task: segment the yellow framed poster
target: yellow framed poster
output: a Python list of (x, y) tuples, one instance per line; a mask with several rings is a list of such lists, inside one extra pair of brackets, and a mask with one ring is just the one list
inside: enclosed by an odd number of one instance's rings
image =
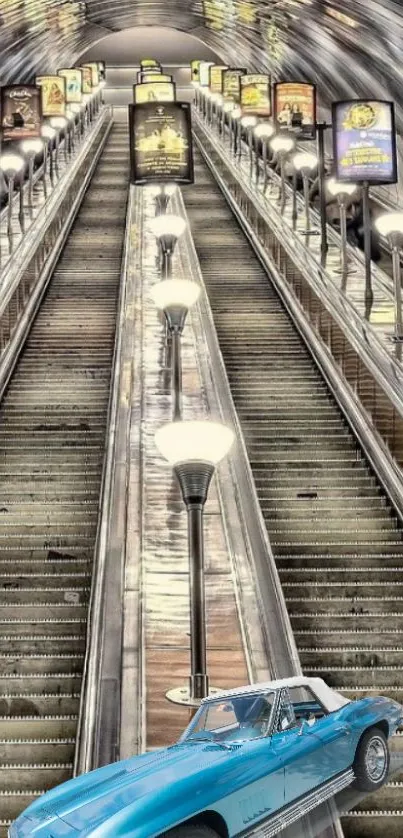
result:
[(223, 74), (227, 68), (227, 65), (212, 65), (209, 69), (209, 85), (211, 93), (222, 93), (223, 87)]
[(176, 97), (175, 84), (171, 82), (148, 82), (137, 85), (134, 85), (134, 104), (141, 104), (149, 102), (174, 102)]
[(90, 62), (87, 64), (83, 66), (85, 66), (90, 68), (91, 72), (91, 79), (92, 87), (96, 89), (99, 85), (100, 78), (99, 77), (99, 73), (98, 62)]
[(58, 71), (58, 75), (64, 77), (66, 81), (66, 104), (77, 103), (81, 103), (82, 99), (83, 75), (81, 70), (77, 69), (62, 69)]
[(43, 117), (61, 116), (65, 116), (66, 104), (66, 78), (57, 75), (36, 76), (35, 83), (41, 88), (42, 110)]

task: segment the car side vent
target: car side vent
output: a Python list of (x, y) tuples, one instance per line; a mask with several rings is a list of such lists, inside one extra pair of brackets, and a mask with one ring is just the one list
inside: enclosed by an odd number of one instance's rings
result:
[[(220, 747), (220, 743), (215, 743), (210, 745), (206, 745), (203, 749), (204, 752), (213, 751), (217, 751)], [(226, 746), (229, 751), (239, 750), (242, 746), (242, 744), (233, 744), (231, 743)]]

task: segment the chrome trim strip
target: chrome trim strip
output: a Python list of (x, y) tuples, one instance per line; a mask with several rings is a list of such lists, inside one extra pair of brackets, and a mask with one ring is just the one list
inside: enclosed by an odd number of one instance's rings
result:
[(346, 788), (353, 782), (355, 776), (353, 770), (349, 769), (332, 780), (317, 788), (306, 796), (291, 804), (281, 811), (279, 814), (272, 816), (264, 822), (241, 834), (243, 838), (276, 838), (277, 834), (291, 825)]
[(88, 617), (86, 650), (80, 706), (74, 772), (75, 776), (116, 760), (119, 752), (120, 704), (123, 615), (123, 577), (126, 553), (126, 532), (127, 476), (129, 464), (129, 436), (132, 378), (127, 349), (127, 339), (129, 315), (127, 304), (128, 291), (127, 282), (131, 241), (131, 223), (134, 194), (132, 189), (129, 192), (123, 253), (110, 393), (105, 454), (98, 525)]

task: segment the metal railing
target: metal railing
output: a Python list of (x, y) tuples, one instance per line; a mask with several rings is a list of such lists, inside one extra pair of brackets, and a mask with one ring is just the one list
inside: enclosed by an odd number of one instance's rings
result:
[(130, 459), (130, 443), (129, 436), (131, 411), (132, 365), (131, 349), (132, 333), (130, 316), (133, 289), (128, 287), (132, 229), (131, 222), (136, 191), (132, 188), (129, 196), (122, 264), (108, 416), (105, 455), (101, 491), (101, 499), (94, 559), (91, 593), (88, 614), (86, 652), (80, 706), (74, 769), (75, 776), (116, 760), (119, 754), (120, 708), (120, 696), (122, 667), (123, 583), (126, 549), (128, 471)]
[(399, 515), (403, 518), (403, 486), (401, 469), (403, 464), (403, 369), (386, 351), (369, 324), (361, 319), (348, 299), (339, 291), (296, 237), (292, 237), (280, 214), (272, 205), (269, 213), (263, 209), (250, 186), (239, 177), (221, 150), (199, 124), (195, 135), (198, 146), (261, 260), (272, 277), (279, 293), (323, 371), (353, 430), (361, 442), (372, 465), (386, 489)]
[(111, 110), (105, 109), (93, 131), (70, 168), (68, 179), (58, 184), (45, 206), (25, 235), (3, 275), (0, 290), (0, 398), (1, 398), (17, 360), (20, 351), (47, 286), (92, 176), (112, 125)]

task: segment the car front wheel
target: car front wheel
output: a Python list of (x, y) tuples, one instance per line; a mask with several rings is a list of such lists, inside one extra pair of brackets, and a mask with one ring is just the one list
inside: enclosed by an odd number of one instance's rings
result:
[(385, 781), (389, 768), (390, 756), (386, 737), (380, 729), (373, 728), (365, 733), (362, 737), (358, 746), (353, 766), (355, 777), (354, 785), (358, 790), (370, 792), (379, 788)]
[(203, 824), (193, 823), (189, 823), (175, 828), (163, 834), (160, 838), (219, 838), (218, 833)]

